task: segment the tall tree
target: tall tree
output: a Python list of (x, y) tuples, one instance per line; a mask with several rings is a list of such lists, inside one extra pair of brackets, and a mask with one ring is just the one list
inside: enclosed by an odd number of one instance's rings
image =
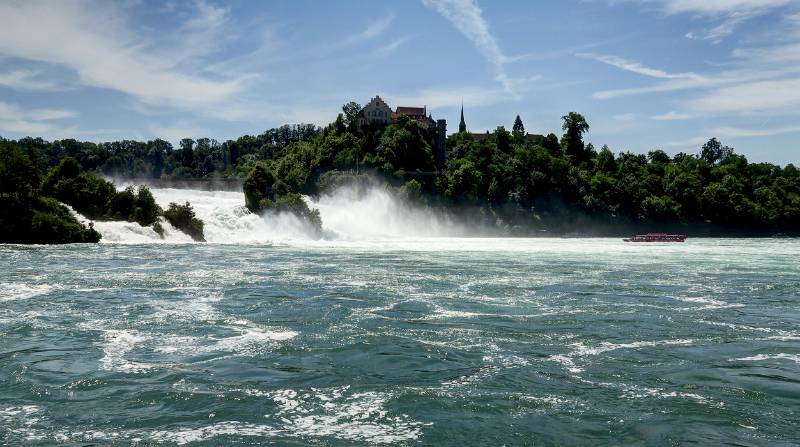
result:
[(525, 129), (522, 121), (519, 115), (517, 115), (512, 128), (512, 134), (515, 140), (520, 141), (524, 138), (525, 134)]
[(700, 158), (704, 160), (710, 164), (714, 164), (719, 161), (723, 160), (734, 153), (733, 149), (728, 146), (723, 146), (716, 138), (712, 138), (704, 144), (701, 150)]
[(358, 121), (358, 117), (362, 109), (361, 105), (354, 101), (350, 101), (342, 106), (342, 110), (344, 115), (344, 120), (347, 127), (349, 131), (353, 132), (357, 125)]
[(570, 112), (562, 118), (563, 122), (562, 129), (565, 132), (562, 137), (561, 144), (562, 148), (568, 156), (572, 156), (575, 161), (580, 162), (585, 160), (586, 156), (585, 146), (583, 140), (583, 134), (589, 130), (589, 126), (584, 117), (580, 114), (576, 112)]
[(180, 141), (181, 151), (181, 163), (184, 167), (191, 168), (193, 164), (194, 159), (194, 155), (193, 151), (195, 142), (192, 138), (185, 138)]

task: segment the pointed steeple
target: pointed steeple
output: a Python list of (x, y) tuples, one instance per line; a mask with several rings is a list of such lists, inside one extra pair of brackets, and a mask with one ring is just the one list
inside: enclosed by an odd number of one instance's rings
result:
[(464, 118), (464, 115), (463, 102), (461, 108), (461, 113), (459, 127), (459, 133), (464, 132), (466, 132), (466, 126)]

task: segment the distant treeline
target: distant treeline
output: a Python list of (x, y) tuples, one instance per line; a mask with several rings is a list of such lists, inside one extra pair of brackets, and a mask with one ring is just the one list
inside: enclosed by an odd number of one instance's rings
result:
[[(315, 194), (320, 188), (359, 172), (375, 173), (402, 190), (409, 199), (457, 210), (478, 210), (477, 217), (517, 234), (558, 226), (557, 222), (571, 221), (575, 224), (560, 230), (582, 232), (582, 226), (596, 225), (613, 235), (613, 228), (638, 229), (701, 229), (710, 234), (800, 234), (800, 171), (792, 164), (783, 167), (768, 163), (753, 163), (712, 137), (696, 154), (681, 153), (671, 156), (658, 148), (646, 154), (615, 153), (605, 145), (599, 150), (582, 139), (590, 127), (583, 116), (572, 111), (563, 117), (562, 135), (549, 134), (532, 142), (518, 115), (511, 132), (502, 127), (485, 134), (457, 133), (447, 137), (447, 165), (436, 167), (433, 154), (434, 135), (409, 118), (401, 115), (395, 124), (358, 126), (358, 104), (348, 103), (334, 122), (323, 128), (305, 124), (283, 126), (256, 136), (246, 136), (220, 143), (212, 139), (183, 139), (178, 148), (163, 140), (98, 143), (63, 140), (49, 142), (36, 138), (24, 138), (11, 143), (25, 151), (35, 151), (47, 166), (54, 166), (67, 156), (77, 159), (82, 169), (113, 177), (175, 179), (200, 178), (244, 178), (248, 207), (255, 211), (274, 206), (299, 208), (298, 194)], [(302, 208), (299, 213), (314, 221), (319, 219)]]

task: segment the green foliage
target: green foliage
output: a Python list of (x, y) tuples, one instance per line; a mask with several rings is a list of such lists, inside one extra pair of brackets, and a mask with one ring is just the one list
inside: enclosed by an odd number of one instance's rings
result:
[(296, 179), (292, 180), (291, 176), (294, 171), (290, 169), (287, 174), (291, 183), (285, 183), (276, 179), (274, 174), (264, 165), (259, 164), (255, 166), (246, 179), (243, 186), (247, 208), (253, 212), (271, 211), (292, 213), (308, 224), (317, 232), (321, 232), (321, 219), (318, 209), (311, 210), (299, 193), (290, 191), (291, 186), (297, 187)]
[(243, 185), (243, 190), (245, 197), (245, 204), (248, 209), (253, 212), (258, 212), (261, 208), (260, 204), (262, 200), (267, 199), (272, 200), (274, 197), (273, 187), (276, 181), (274, 174), (262, 164), (255, 165), (246, 178)]
[(362, 108), (358, 103), (351, 101), (342, 106), (342, 110), (344, 115), (343, 118), (344, 123), (347, 127), (350, 132), (355, 132), (357, 127), (358, 120), (358, 116)]
[(144, 226), (152, 225), (157, 220), (160, 210), (147, 186), (140, 186), (137, 191), (130, 187), (118, 192), (112, 184), (89, 173), (81, 171), (79, 163), (71, 157), (66, 157), (46, 175), (42, 184), (43, 192), (71, 206), (80, 213), (92, 219), (107, 219), (132, 221)]
[(512, 129), (512, 135), (516, 142), (521, 142), (525, 136), (526, 132), (522, 121), (519, 115), (517, 115), (514, 122)]
[(142, 185), (140, 185), (137, 190), (134, 212), (130, 215), (132, 219), (141, 225), (146, 226), (157, 223), (158, 217), (161, 212), (160, 208), (157, 204), (152, 194), (148, 188)]
[(419, 201), (422, 196), (422, 184), (415, 179), (412, 179), (404, 184), (400, 189), (400, 195), (408, 200), (413, 201)]
[(586, 120), (581, 114), (574, 112), (570, 112), (562, 117), (563, 123), (562, 128), (564, 132), (561, 141), (561, 146), (563, 150), (568, 156), (572, 157), (575, 162), (579, 163), (587, 158), (587, 154), (585, 150), (585, 146), (583, 140), (583, 134), (589, 130), (589, 126)]
[(95, 242), (100, 241), (100, 234), (91, 227), (84, 226), (62, 205), (57, 200), (43, 196), (31, 197), (24, 201), (20, 201), (13, 197), (0, 197), (0, 243), (26, 243), (49, 244)]
[(181, 178), (244, 177), (245, 204), (253, 212), (269, 209), (293, 212), (312, 223), (316, 220), (298, 194), (314, 194), (344, 183), (360, 184), (364, 172), (380, 175), (411, 200), (421, 199), (425, 190), (425, 202), (481, 208), (485, 218), (515, 229), (549, 217), (578, 221), (586, 217), (610, 224), (715, 226), (744, 231), (800, 233), (800, 172), (791, 164), (784, 168), (766, 163), (752, 163), (715, 139), (709, 140), (696, 155), (680, 153), (672, 157), (662, 150), (654, 150), (645, 155), (613, 151), (605, 145), (598, 152), (584, 138), (590, 126), (583, 116), (573, 111), (563, 116), (562, 138), (550, 133), (534, 142), (527, 139), (523, 122), (517, 115), (510, 133), (503, 126), (485, 134), (457, 133), (447, 137), (447, 165), (436, 171), (431, 148), (435, 145), (435, 133), (404, 115), (391, 125), (358, 123), (361, 106), (348, 102), (334, 122), (322, 129), (307, 124), (287, 125), (220, 143), (210, 138), (184, 139), (177, 149), (162, 140), (140, 142), (127, 140), (98, 144), (67, 139), (50, 142), (29, 137), (15, 142), (0, 139), (0, 197), (24, 203), (41, 194), (58, 198), (86, 216), (99, 219), (117, 218), (148, 224), (157, 222), (158, 210), (149, 192), (129, 190), (116, 191), (112, 184), (94, 176), (92, 172), (137, 178), (144, 177)]
[(39, 186), (40, 179), (40, 175), (35, 165), (35, 161), (32, 157), (16, 144), (0, 138), (0, 195), (9, 195), (13, 196), (18, 200), (25, 200), (30, 193)]
[(174, 203), (170, 203), (167, 210), (163, 211), (164, 218), (174, 227), (190, 236), (194, 240), (200, 242), (205, 242), (203, 230), (204, 226), (203, 221), (197, 218), (190, 203), (188, 202), (182, 205)]
[(60, 163), (49, 171), (42, 183), (42, 192), (59, 200), (71, 206), (78, 212), (89, 218), (96, 219), (106, 217), (109, 203), (117, 194), (113, 184), (88, 173), (81, 172), (80, 164), (73, 157), (65, 157)]
[(434, 171), (433, 154), (430, 145), (416, 121), (412, 120), (404, 115), (400, 115), (397, 123), (387, 126), (381, 138), (375, 154), (370, 163), (374, 166), (381, 166), (385, 172), (393, 172), (399, 169), (406, 171)]

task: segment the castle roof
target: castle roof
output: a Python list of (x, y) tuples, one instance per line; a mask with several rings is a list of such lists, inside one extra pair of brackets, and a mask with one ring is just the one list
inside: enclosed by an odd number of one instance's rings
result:
[(376, 95), (368, 104), (374, 102), (381, 106), (383, 106), (387, 108), (390, 108), (386, 102), (378, 95)]
[(396, 115), (400, 115), (404, 114), (410, 116), (415, 116), (426, 115), (426, 107), (412, 107), (398, 106), (396, 110)]

